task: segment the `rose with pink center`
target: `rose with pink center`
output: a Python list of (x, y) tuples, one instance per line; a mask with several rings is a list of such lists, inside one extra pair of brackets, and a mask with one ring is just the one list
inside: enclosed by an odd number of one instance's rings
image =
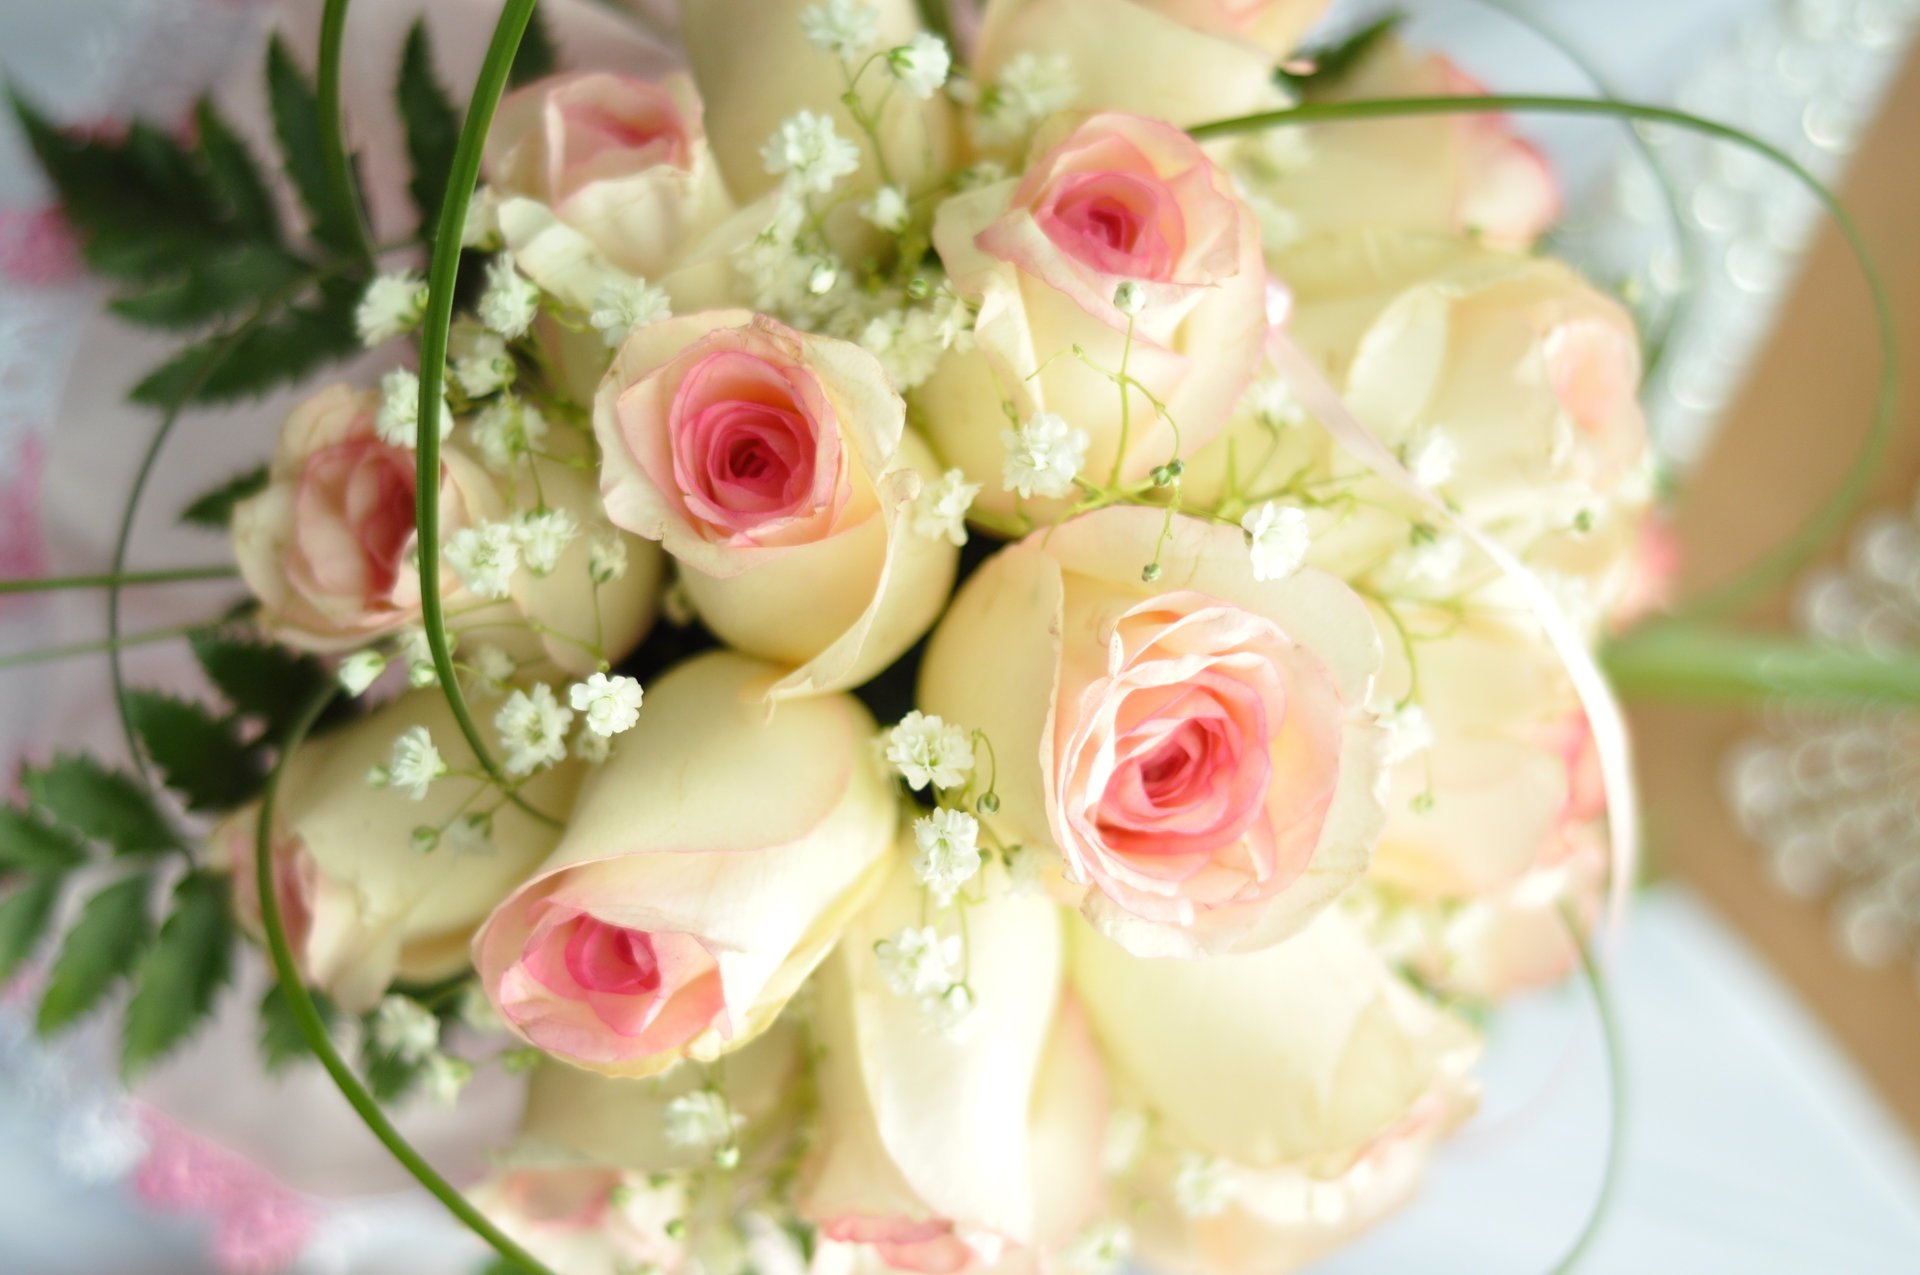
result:
[(1255, 582), (1242, 538), (1230, 530), (1176, 517), (1159, 557), (1163, 571), (1158, 587), (1141, 583), (1140, 568), (1159, 548), (1161, 515), (1149, 509), (1116, 509), (1083, 516), (1001, 551), (964, 587), (932, 639), (920, 694), (927, 710), (984, 730), (1000, 761), (996, 823), (1005, 839), (1059, 849), (1062, 888), (1103, 931), (1138, 953), (1183, 955), (1254, 950), (1285, 938), (1364, 872), (1381, 824), (1379, 736), (1364, 708), (1381, 653), (1378, 635), (1362, 601), (1337, 579), (1308, 569), (1282, 581)]
[[(938, 451), (984, 486), (979, 505), (1011, 515), (1013, 498), (1000, 479), (1006, 401), (1023, 421), (1044, 410), (1058, 413), (1091, 437), (1085, 472), (1103, 478), (1118, 462), (1121, 478), (1134, 480), (1213, 437), (1225, 424), (1257, 365), (1266, 325), (1266, 273), (1257, 226), (1226, 175), (1188, 135), (1158, 120), (1112, 112), (1042, 130), (1037, 157), (1021, 177), (952, 197), (937, 211), (933, 239), (957, 292), (980, 306), (971, 348), (953, 350), (916, 396)], [(1065, 510), (1059, 502), (1027, 501), (1023, 512), (1045, 520)], [(1124, 286), (1138, 293), (1143, 308), (1122, 314), (1115, 297)], [(1124, 366), (1132, 383), (1124, 391), (1106, 371)]]
[(635, 332), (621, 349), (595, 397), (595, 429), (603, 450), (601, 492), (612, 523), (661, 544), (682, 566), (681, 580), (705, 623), (730, 644), (793, 670), (772, 693), (783, 696), (854, 686), (895, 659), (929, 627), (951, 585), (958, 552), (945, 540), (911, 533), (906, 522), (921, 487), (940, 473), (927, 446), (904, 426), (905, 406), (873, 356), (851, 343), (800, 332), (743, 311), (713, 311), (654, 323)]

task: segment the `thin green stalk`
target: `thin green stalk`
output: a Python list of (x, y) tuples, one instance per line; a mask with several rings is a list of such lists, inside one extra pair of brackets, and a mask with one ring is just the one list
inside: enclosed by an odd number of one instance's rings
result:
[(206, 630), (207, 624), (195, 624), (146, 631), (110, 639), (89, 640), (0, 656), (0, 670), (55, 661), (66, 658), (101, 653), (189, 637)]
[(1875, 261), (1849, 212), (1833, 192), (1793, 157), (1765, 141), (1737, 128), (1678, 110), (1646, 104), (1541, 95), (1484, 95), (1318, 102), (1203, 124), (1189, 131), (1198, 140), (1211, 140), (1280, 126), (1416, 116), (1497, 112), (1533, 112), (1625, 118), (1681, 128), (1741, 147), (1788, 171), (1823, 207), (1842, 234), (1866, 281), (1877, 326), (1881, 371), (1871, 429), (1841, 483), (1782, 545), (1728, 582), (1678, 609), (1676, 617), (1691, 619), (1722, 615), (1741, 609), (1791, 577), (1844, 527), (1861, 503), (1879, 471), (1897, 425), (1900, 371), (1897, 329), (1890, 298)]
[(352, 227), (361, 255), (371, 266), (377, 253), (365, 211), (359, 200), (346, 138), (342, 103), (342, 70), (345, 26), (349, 0), (326, 0), (322, 15), (317, 70), (317, 106), (320, 118), (322, 159), (341, 223)]
[(433, 423), (439, 421), (447, 352), (466, 215), (478, 180), (483, 146), (516, 54), (535, 7), (535, 0), (507, 0), (483, 62), (458, 140), (433, 241), (429, 280), (429, 300), (421, 331), (416, 529), (421, 550), (418, 556), (423, 627), (442, 690), (458, 726), (482, 768), (529, 814), (555, 828), (561, 822), (527, 804), (512, 788), (478, 731), (459, 685), (445, 629), (440, 582), (440, 436)]
[[(1681, 266), (1679, 284), (1659, 313), (1658, 327), (1644, 337), (1645, 381), (1653, 384), (1665, 365), (1674, 335), (1681, 330), (1692, 303), (1694, 285), (1701, 277), (1699, 243), (1689, 231), (1677, 186), (1649, 141), (1629, 123), (1625, 134), (1655, 182), (1662, 199)], [(1609, 79), (1577, 45), (1544, 20), (1512, 0), (1472, 0), (1508, 17), (1557, 51), (1587, 79), (1601, 99), (1612, 102), (1622, 101)]]
[(290, 729), (262, 794), (256, 833), (256, 877), (262, 921), (275, 974), (297, 1028), (353, 1110), (394, 1158), (456, 1217), (505, 1259), (528, 1275), (552, 1275), (551, 1271), (505, 1234), (439, 1174), (397, 1130), (334, 1045), (326, 1025), (300, 976), (281, 914), (271, 855), (273, 817), (279, 783), (287, 760), (302, 743), (336, 693), (331, 686), (316, 697)]
[(1606, 980), (1578, 917), (1570, 906), (1562, 905), (1562, 917), (1579, 957), (1581, 971), (1591, 994), (1604, 1043), (1609, 1094), (1609, 1131), (1601, 1185), (1584, 1228), (1564, 1257), (1549, 1271), (1548, 1275), (1570, 1275), (1585, 1260), (1606, 1219), (1616, 1196), (1623, 1164), (1628, 1120), (1627, 1082), (1623, 1039)]
[(237, 569), (231, 565), (213, 565), (146, 572), (132, 572), (0, 581), (0, 595), (48, 592), (97, 588), (122, 587), (230, 579), (237, 577)]
[(1920, 657), (1888, 658), (1863, 651), (1798, 639), (1674, 622), (1655, 622), (1612, 642), (1602, 652), (1602, 662), (1614, 686), (1626, 696), (1731, 702), (1757, 702), (1787, 698), (1843, 702), (1920, 704)]

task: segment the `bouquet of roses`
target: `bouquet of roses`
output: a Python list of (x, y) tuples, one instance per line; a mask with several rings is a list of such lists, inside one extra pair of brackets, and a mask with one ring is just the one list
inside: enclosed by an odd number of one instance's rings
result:
[[(526, 1077), (524, 1130), (470, 1200), (410, 1163), (513, 1264), (534, 1271), (1055, 1270), (1288, 1271), (1336, 1247), (1410, 1196), (1433, 1149), (1472, 1113), (1478, 1015), (1493, 1001), (1572, 971), (1631, 846), (1620, 725), (1588, 652), (1662, 589), (1635, 322), (1626, 308), (1535, 247), (1559, 210), (1551, 173), (1499, 117), (1446, 109), (1478, 88), (1446, 60), (1401, 46), (1387, 23), (1301, 51), (1317, 0), (992, 0), (957, 42), (944, 6), (897, 0), (683, 0), (671, 75), (561, 70), (529, 0), (509, 3), (464, 122), (439, 87), (424, 26), (407, 42), (398, 92), (420, 229), (412, 247), (371, 242), (337, 103), (343, 4), (328, 3), (317, 86), (277, 42), (267, 72), (286, 180), (275, 183), (211, 106), (188, 144), (151, 128), (79, 139), (18, 108), (95, 266), (123, 284), (122, 316), (197, 336), (134, 391), (170, 414), (302, 378), (362, 346), (388, 361), (376, 385), (319, 388), (281, 424), (269, 464), (207, 495), (189, 517), (228, 528), (247, 603), (194, 635), (217, 705), (121, 688), (135, 772), (72, 756), (26, 772), (24, 804), (0, 815), (0, 860), (23, 884), (0, 904), (0, 963), (26, 960), (97, 845), (126, 870), (92, 892), (53, 958), (39, 1017), (54, 1031), (128, 981), (126, 1065), (150, 1064), (205, 1016), (245, 935), (267, 947), (283, 978), (263, 1006), (273, 1063), (312, 1048), (390, 1140), (375, 1103), (421, 1085), (451, 1102), (479, 1066)], [(148, 770), (211, 832), (183, 842)]]

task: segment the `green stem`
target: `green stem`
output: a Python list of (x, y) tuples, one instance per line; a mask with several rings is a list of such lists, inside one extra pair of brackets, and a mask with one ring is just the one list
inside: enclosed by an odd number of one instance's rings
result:
[[(445, 630), (440, 581), (440, 436), (433, 423), (438, 421), (465, 219), (478, 179), (484, 142), (521, 41), (535, 7), (535, 0), (507, 0), (483, 62), (458, 140), (433, 241), (429, 280), (429, 301), (421, 331), (417, 501), (416, 514), (422, 623), (442, 691), (458, 726), (483, 769), (502, 787), (511, 790), (507, 779), (479, 733), (459, 685)], [(532, 807), (516, 794), (511, 799), (530, 815), (555, 828), (561, 821)]]
[[(1701, 278), (1699, 243), (1689, 231), (1676, 184), (1647, 139), (1629, 124), (1626, 128), (1627, 137), (1654, 180), (1664, 204), (1680, 266), (1679, 284), (1660, 313), (1658, 327), (1644, 338), (1645, 381), (1652, 385), (1664, 366), (1674, 335), (1681, 330), (1693, 300), (1692, 283)], [(1553, 48), (1589, 81), (1602, 99), (1614, 103), (1622, 100), (1606, 76), (1576, 45), (1545, 21), (1521, 7), (1515, 0), (1474, 0), (1508, 17)]]
[(1623, 1039), (1607, 985), (1579, 918), (1570, 906), (1562, 905), (1562, 919), (1579, 956), (1580, 967), (1591, 994), (1604, 1043), (1610, 1103), (1608, 1139), (1602, 1181), (1587, 1222), (1571, 1248), (1547, 1275), (1570, 1275), (1586, 1258), (1609, 1212), (1618, 1188), (1626, 1138), (1628, 1109), (1626, 1073)]
[(290, 729), (262, 793), (255, 848), (259, 906), (275, 974), (297, 1028), (344, 1097), (370, 1131), (405, 1169), (458, 1219), (494, 1249), (505, 1260), (530, 1275), (552, 1275), (550, 1270), (503, 1233), (435, 1170), (392, 1124), (378, 1103), (335, 1048), (326, 1025), (300, 976), (281, 913), (271, 854), (274, 808), (285, 763), (300, 746), (336, 693), (331, 686), (316, 697)]
[(1726, 583), (1681, 608), (1676, 614), (1688, 620), (1738, 611), (1788, 579), (1842, 529), (1860, 505), (1880, 469), (1897, 426), (1900, 371), (1897, 326), (1888, 292), (1874, 259), (1849, 212), (1833, 192), (1799, 162), (1772, 144), (1734, 127), (1674, 109), (1638, 103), (1539, 95), (1481, 95), (1319, 102), (1208, 123), (1189, 130), (1196, 139), (1204, 141), (1282, 126), (1429, 115), (1535, 112), (1631, 119), (1681, 128), (1746, 149), (1787, 171), (1818, 200), (1840, 231), (1866, 282), (1877, 326), (1881, 369), (1871, 428), (1841, 483), (1785, 543)]
[(153, 630), (107, 639), (85, 641), (0, 656), (0, 670), (54, 661), (71, 657), (120, 650), (133, 646), (146, 645), (193, 636), (208, 629), (204, 623)]
[(239, 573), (229, 564), (145, 572), (132, 572), (0, 581), (0, 595), (159, 584), (232, 579)]
[(378, 254), (365, 214), (359, 200), (346, 140), (342, 96), (342, 70), (345, 26), (349, 0), (326, 0), (322, 16), (317, 71), (317, 106), (320, 118), (322, 159), (341, 224), (352, 227), (361, 255), (370, 266)]
[(1920, 657), (1887, 658), (1862, 651), (1809, 641), (1678, 622), (1655, 622), (1610, 643), (1603, 652), (1603, 664), (1616, 688), (1628, 696), (1693, 700), (1752, 702), (1782, 698), (1920, 704)]

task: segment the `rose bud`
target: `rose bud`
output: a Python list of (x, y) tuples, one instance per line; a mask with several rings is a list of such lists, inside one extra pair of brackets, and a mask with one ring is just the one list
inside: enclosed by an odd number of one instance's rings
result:
[[(1202, 446), (1223, 428), (1258, 364), (1266, 330), (1266, 276), (1256, 225), (1227, 178), (1185, 134), (1163, 122), (1106, 113), (1051, 138), (1024, 176), (956, 196), (940, 206), (933, 238), (958, 293), (980, 306), (973, 348), (951, 352), (916, 396), (936, 451), (983, 487), (978, 506), (1005, 517), (1017, 509), (1005, 435), (1010, 416), (1024, 423), (1050, 413), (1087, 437), (1080, 470), (1088, 482), (1141, 482), (1156, 468)], [(1025, 501), (1028, 514), (1050, 520), (1066, 507), (1058, 498)], [(1069, 495), (1072, 472), (1036, 489), (1043, 498)], [(1136, 384), (1122, 398), (1121, 371)]]
[(638, 723), (584, 785), (560, 843), (544, 866), (490, 916), (473, 945), (481, 985), (510, 1028), (530, 1043), (579, 1067), (609, 1075), (650, 1076), (689, 1056), (705, 1062), (740, 1047), (764, 1030), (828, 950), (884, 872), (897, 821), (895, 798), (869, 746), (875, 725), (856, 701), (840, 695), (786, 704), (770, 717), (761, 701), (779, 670), (732, 653), (714, 653), (684, 663), (649, 688)]
[[(1100, 929), (1139, 954), (1181, 955), (1249, 951), (1280, 942), (1363, 875), (1381, 825), (1379, 733), (1364, 705), (1382, 653), (1366, 605), (1342, 581), (1308, 567), (1281, 579), (1257, 580), (1242, 532), (1176, 516), (1161, 545), (1163, 513), (1133, 506), (1087, 514), (1001, 550), (964, 585), (929, 645), (919, 691), (925, 710), (984, 733), (997, 763), (998, 811), (983, 816), (1007, 842), (1059, 850), (1068, 891)], [(1157, 556), (1162, 569), (1156, 584), (1143, 583), (1141, 568)]]
[(904, 428), (904, 406), (874, 358), (853, 344), (798, 332), (744, 311), (720, 311), (669, 320), (636, 331), (619, 352), (595, 399), (594, 423), (603, 451), (601, 491), (612, 523), (660, 544), (681, 566), (681, 581), (704, 622), (730, 645), (794, 669), (771, 690), (778, 697), (858, 686), (897, 658), (929, 628), (951, 588), (958, 555), (952, 543), (911, 527), (914, 499), (940, 472), (924, 442)]
[[(1098, 1192), (1099, 1148), (1106, 1115), (1102, 1070), (1078, 1010), (1060, 1012), (1060, 911), (1041, 896), (1002, 896), (968, 908), (965, 965), (942, 973), (900, 966), (899, 935), (924, 927), (920, 890), (903, 867), (851, 929), (821, 974), (817, 1015), (822, 1133), (803, 1175), (799, 1207), (827, 1241), (868, 1247), (887, 1267), (943, 1274), (991, 1261), (1002, 1247), (1060, 1244), (1084, 1221)], [(954, 985), (966, 988), (967, 1009), (947, 1010)], [(940, 944), (958, 947), (950, 917)]]
[[(428, 689), (407, 693), (368, 716), (303, 744), (287, 761), (276, 801), (270, 853), (280, 910), (302, 978), (351, 1013), (373, 1008), (392, 982), (433, 983), (466, 970), (468, 943), (480, 922), (550, 854), (560, 834), (509, 802), (482, 824), (463, 821), (480, 781), (436, 771), (478, 767), (440, 691)], [(250, 806), (224, 820), (212, 833), (209, 853), (229, 864), (235, 875), (235, 908), (250, 931), (261, 933), (255, 850), (258, 810)], [(580, 764), (566, 763), (535, 776), (520, 790), (528, 806), (564, 818), (580, 780)], [(433, 755), (416, 752), (408, 759), (411, 770), (395, 767), (397, 739), (422, 729)], [(420, 829), (438, 830), (431, 847), (415, 836)], [(382, 784), (369, 782), (376, 769), (387, 776)]]

